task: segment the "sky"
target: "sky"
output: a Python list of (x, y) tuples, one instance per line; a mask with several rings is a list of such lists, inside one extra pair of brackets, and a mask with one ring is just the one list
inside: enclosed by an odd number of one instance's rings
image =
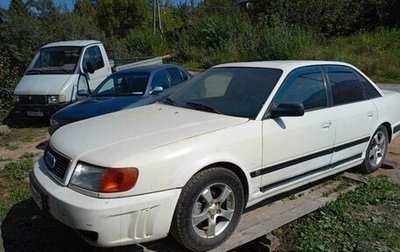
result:
[[(76, 0), (54, 0), (56, 6), (64, 6), (65, 3), (68, 8), (68, 9), (72, 9), (74, 5), (75, 1)], [(0, 7), (3, 8), (8, 9), (9, 5), (11, 0), (0, 0)], [(172, 0), (172, 2), (180, 3), (180, 0)], [(25, 0), (24, 1), (25, 3)]]

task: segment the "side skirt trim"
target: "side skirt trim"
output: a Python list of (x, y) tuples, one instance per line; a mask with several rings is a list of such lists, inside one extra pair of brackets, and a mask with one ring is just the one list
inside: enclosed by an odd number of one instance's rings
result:
[(291, 178), (286, 179), (261, 187), (260, 190), (261, 192), (265, 192), (273, 188), (278, 187), (284, 184), (292, 182), (297, 180), (314, 174), (332, 169), (338, 166), (352, 161), (358, 159), (362, 157), (362, 153), (359, 154), (342, 160), (341, 160), (334, 163), (330, 165), (321, 167), (296, 176)]

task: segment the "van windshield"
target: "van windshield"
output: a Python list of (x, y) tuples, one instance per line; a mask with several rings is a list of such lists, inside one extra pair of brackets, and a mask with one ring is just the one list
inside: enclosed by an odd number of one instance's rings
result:
[(26, 74), (30, 75), (35, 74), (70, 74), (74, 73), (77, 67), (82, 47), (50, 47), (48, 48), (42, 48), (38, 54), (35, 57), (33, 61), (27, 69)]

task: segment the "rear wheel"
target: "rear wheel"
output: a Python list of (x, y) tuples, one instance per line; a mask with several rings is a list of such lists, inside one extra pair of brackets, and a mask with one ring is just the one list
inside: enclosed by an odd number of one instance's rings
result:
[(192, 177), (182, 190), (181, 196), (177, 204), (171, 231), (173, 237), (181, 243), (186, 248), (193, 251), (205, 251), (213, 249), (225, 241), (232, 234), (240, 219), (244, 202), (244, 192), (239, 178), (231, 171), (225, 168), (212, 168), (201, 171)]
[(364, 161), (359, 168), (361, 172), (367, 173), (371, 173), (377, 170), (382, 164), (384, 160), (386, 154), (388, 143), (388, 133), (386, 127), (381, 125), (376, 131), (371, 139), (367, 149), (366, 154)]

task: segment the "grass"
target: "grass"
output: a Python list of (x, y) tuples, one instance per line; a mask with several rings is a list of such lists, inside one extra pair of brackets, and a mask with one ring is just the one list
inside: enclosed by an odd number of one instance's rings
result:
[(364, 33), (347, 37), (334, 37), (308, 47), (303, 47), (301, 51), (292, 56), (297, 59), (334, 60), (347, 62), (353, 64), (365, 73), (376, 82), (381, 83), (400, 83), (400, 48), (397, 43), (400, 39), (400, 30), (389, 30), (383, 29), (368, 33)]
[[(181, 50), (181, 54), (178, 50), (177, 56), (174, 60), (188, 69), (194, 71), (201, 71), (206, 69), (210, 66), (224, 62), (239, 61), (266, 60), (318, 60), (341, 61), (352, 64), (360, 69), (374, 81), (378, 83), (400, 83), (400, 47), (397, 45), (400, 40), (400, 30), (379, 29), (373, 32), (363, 33), (345, 37), (341, 36), (322, 39), (314, 38), (312, 34), (296, 30), (290, 30), (282, 24), (263, 33), (268, 35), (260, 36), (259, 40), (255, 39), (248, 39), (247, 44), (253, 45), (243, 52), (240, 52), (242, 43), (239, 39), (226, 41), (224, 48), (216, 49), (212, 51), (192, 46)], [(179, 58), (184, 53), (186, 57)]]
[(2, 135), (0, 135), (0, 147), (2, 147), (8, 150), (15, 150), (19, 148), (19, 144), (22, 143), (29, 143), (38, 140), (43, 137), (44, 134), (46, 133), (47, 129), (46, 127), (41, 127), (39, 128), (12, 128), (10, 132)]
[(292, 223), (274, 231), (274, 233), (280, 240), (280, 244), (279, 251), (400, 251), (400, 187), (384, 178), (371, 178), (366, 185), (362, 186), (355, 192), (347, 193), (339, 197), (337, 201), (330, 203), (316, 212), (310, 214), (303, 218), (297, 220)]
[(19, 160), (12, 162), (7, 163), (4, 169), (0, 171), (0, 218), (4, 219), (9, 211), (13, 205), (23, 200), (28, 199), (31, 195), (29, 188), (28, 175), (33, 169), (33, 162), (32, 157), (24, 156), (19, 159)]

